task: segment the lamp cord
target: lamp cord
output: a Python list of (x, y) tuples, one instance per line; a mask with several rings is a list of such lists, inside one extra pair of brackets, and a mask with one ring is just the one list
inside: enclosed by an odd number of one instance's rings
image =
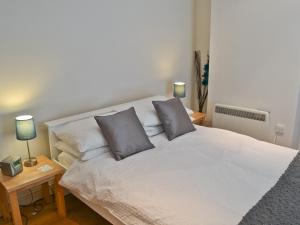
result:
[[(19, 205), (21, 209), (29, 207), (33, 209), (33, 212), (31, 214), (34, 216), (41, 212), (44, 208), (44, 206), (42, 202), (41, 203), (42, 199), (35, 201), (34, 202), (34, 197), (32, 189), (27, 190), (30, 192), (31, 200), (31, 202), (29, 204), (25, 205)], [(24, 224), (27, 225), (29, 224), (29, 216), (28, 216), (21, 211), (21, 215), (25, 220)]]

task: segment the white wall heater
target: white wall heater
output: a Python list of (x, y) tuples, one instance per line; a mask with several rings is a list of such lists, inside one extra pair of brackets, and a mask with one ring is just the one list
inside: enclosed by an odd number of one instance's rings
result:
[(253, 109), (246, 108), (234, 106), (219, 104), (215, 104), (213, 114), (213, 127), (221, 128), (224, 129), (229, 130), (243, 134), (262, 140), (269, 141), (270, 139), (269, 135), (270, 127), (270, 116), (269, 112), (261, 111)]

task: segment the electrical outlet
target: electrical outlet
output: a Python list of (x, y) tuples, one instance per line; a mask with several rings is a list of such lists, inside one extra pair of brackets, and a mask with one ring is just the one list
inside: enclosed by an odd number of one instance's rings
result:
[(285, 132), (285, 125), (283, 124), (277, 123), (279, 124), (276, 124), (275, 128), (275, 132), (276, 136), (283, 136)]

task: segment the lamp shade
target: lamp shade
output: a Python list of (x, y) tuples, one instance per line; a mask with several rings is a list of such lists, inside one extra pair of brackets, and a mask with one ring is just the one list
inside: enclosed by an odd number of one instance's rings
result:
[(175, 82), (173, 85), (173, 96), (176, 97), (182, 98), (186, 97), (185, 83), (183, 82)]
[(19, 140), (29, 140), (34, 138), (37, 136), (33, 117), (29, 115), (22, 115), (24, 116), (20, 116), (16, 117), (15, 121), (16, 127), (16, 138)]

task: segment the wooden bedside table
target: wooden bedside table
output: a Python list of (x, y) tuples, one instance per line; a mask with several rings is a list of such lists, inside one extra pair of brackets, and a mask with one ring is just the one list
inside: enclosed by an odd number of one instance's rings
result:
[(191, 115), (191, 119), (193, 123), (198, 125), (202, 125), (202, 124), (204, 121), (206, 117), (206, 114), (199, 112), (195, 112)]
[[(5, 176), (0, 172), (0, 204), (3, 216), (6, 220), (10, 218), (8, 204), (10, 204), (11, 213), (14, 225), (22, 225), (22, 220), (20, 212), (18, 200), (17, 196), (17, 192), (25, 189), (29, 189), (35, 186), (42, 185), (42, 191), (43, 197), (45, 202), (49, 202), (50, 195), (49, 192), (49, 186), (48, 182), (54, 179), (55, 189), (56, 202), (57, 208), (57, 212), (59, 216), (64, 218), (66, 215), (65, 209), (64, 194), (64, 189), (58, 183), (60, 179), (64, 172), (64, 169), (60, 166), (46, 157), (47, 156), (37, 156), (38, 163), (35, 167), (24, 167), (23, 172), (14, 177)], [(49, 170), (46, 169), (47, 166)]]

